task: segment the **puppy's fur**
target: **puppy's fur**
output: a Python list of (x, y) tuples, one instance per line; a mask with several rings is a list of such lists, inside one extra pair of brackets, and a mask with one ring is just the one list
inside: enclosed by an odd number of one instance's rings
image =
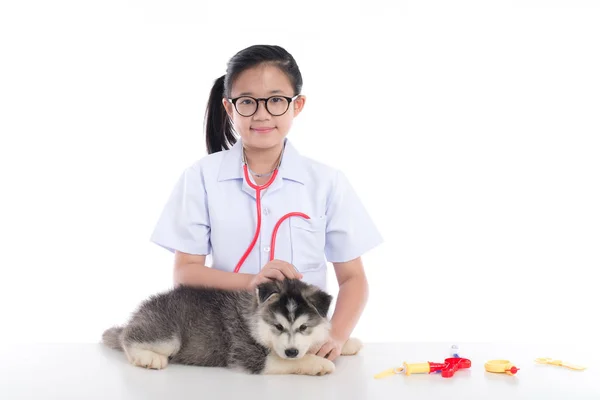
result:
[[(332, 361), (306, 352), (317, 349), (327, 340), (330, 326), (326, 317), (333, 297), (315, 286), (308, 285), (299, 280), (283, 280), (260, 284), (255, 292), (181, 286), (169, 291), (152, 296), (141, 304), (124, 327), (112, 327), (103, 333), (102, 340), (108, 347), (124, 351), (131, 364), (147, 368), (158, 369), (165, 368), (169, 362), (202, 366), (226, 367), (254, 374), (295, 374), (320, 375), (333, 372), (335, 367)], [(342, 351), (343, 355), (357, 354), (361, 347), (361, 342), (353, 338), (347, 341)]]

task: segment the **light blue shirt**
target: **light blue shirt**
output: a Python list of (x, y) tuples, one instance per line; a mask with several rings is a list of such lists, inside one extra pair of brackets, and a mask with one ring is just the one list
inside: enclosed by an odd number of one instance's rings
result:
[[(304, 276), (303, 280), (326, 290), (326, 274), (327, 262), (345, 262), (359, 257), (382, 242), (382, 238), (359, 198), (342, 172), (299, 154), (287, 138), (281, 165), (275, 180), (261, 195), (262, 220), (261, 231), (255, 246), (246, 259), (239, 272), (256, 274), (269, 261), (272, 232), (278, 220), (289, 212), (301, 212), (310, 216), (309, 220), (296, 216), (286, 219), (278, 228), (273, 258), (286, 261), (294, 265)], [(151, 236), (151, 241), (173, 252), (177, 250), (187, 253), (212, 257), (212, 268), (232, 272), (254, 237), (257, 221), (255, 192), (244, 179), (242, 157), (242, 143), (239, 139), (231, 149), (211, 154), (195, 162), (182, 173), (169, 198)]]

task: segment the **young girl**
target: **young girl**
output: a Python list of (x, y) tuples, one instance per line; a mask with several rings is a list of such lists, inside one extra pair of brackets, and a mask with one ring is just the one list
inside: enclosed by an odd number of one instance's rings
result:
[[(202, 285), (230, 289), (252, 289), (265, 280), (290, 278), (303, 280), (326, 290), (327, 261), (333, 264), (339, 286), (338, 298), (331, 320), (331, 337), (316, 354), (334, 361), (356, 325), (367, 301), (368, 286), (360, 256), (382, 242), (381, 236), (343, 173), (299, 154), (287, 137), (294, 119), (303, 109), (306, 99), (301, 93), (302, 77), (294, 58), (280, 46), (255, 45), (238, 52), (228, 63), (226, 75), (217, 79), (210, 94), (206, 115), (206, 142), (209, 155), (199, 160), (185, 170), (176, 185), (158, 221), (150, 240), (175, 254), (174, 284)], [(256, 185), (264, 185), (271, 184), (257, 195)], [(211, 254), (212, 267), (206, 266), (206, 257)], [(303, 213), (283, 219), (279, 219), (292, 212)], [(273, 249), (272, 234), (277, 226)]]

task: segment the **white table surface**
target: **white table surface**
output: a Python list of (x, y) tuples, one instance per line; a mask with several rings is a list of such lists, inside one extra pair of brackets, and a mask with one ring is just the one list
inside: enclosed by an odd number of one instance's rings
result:
[[(599, 349), (578, 345), (459, 344), (462, 356), (472, 361), (471, 369), (458, 371), (453, 378), (443, 378), (439, 374), (406, 376), (398, 375), (380, 380), (374, 379), (373, 375), (388, 368), (401, 365), (402, 361), (415, 362), (442, 362), (449, 354), (450, 343), (416, 343), (366, 344), (360, 355), (336, 359), (337, 370), (331, 375), (320, 377), (296, 376), (254, 376), (219, 368), (209, 368), (177, 365), (173, 364), (162, 370), (147, 370), (128, 364), (123, 353), (106, 348), (100, 344), (14, 344), (2, 343), (0, 347), (0, 399), (178, 399), (345, 399), (468, 399), (600, 399), (600, 369), (593, 362), (599, 363)], [(515, 376), (487, 373), (482, 365), (490, 359), (508, 359), (521, 369)], [(550, 357), (588, 366), (587, 370), (580, 372), (549, 365), (537, 365), (532, 361), (538, 357)]]

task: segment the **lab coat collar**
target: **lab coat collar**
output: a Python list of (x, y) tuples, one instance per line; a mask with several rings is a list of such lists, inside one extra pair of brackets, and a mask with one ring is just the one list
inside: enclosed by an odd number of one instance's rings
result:
[[(276, 182), (281, 179), (285, 179), (295, 181), (304, 184), (307, 179), (307, 174), (304, 160), (292, 144), (288, 138), (285, 138), (284, 153), (278, 175), (273, 183), (273, 190), (277, 186)], [(218, 181), (222, 181), (234, 179), (243, 179), (242, 144), (241, 138), (228, 150), (225, 150), (219, 172)]]

